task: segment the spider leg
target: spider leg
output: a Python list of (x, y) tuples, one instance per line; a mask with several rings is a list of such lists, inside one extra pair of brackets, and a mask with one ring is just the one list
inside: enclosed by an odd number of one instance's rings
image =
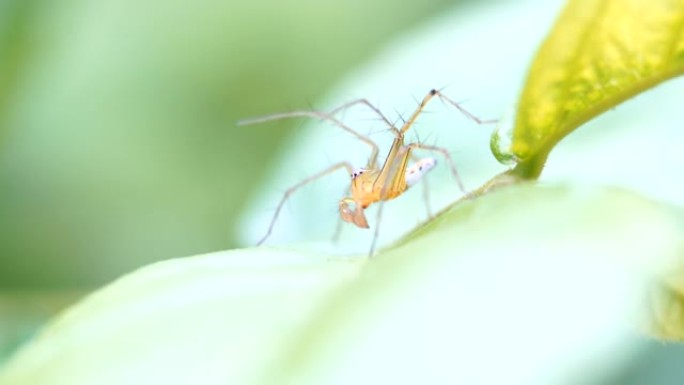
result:
[(447, 103), (451, 105), (460, 111), (464, 115), (471, 120), (479, 125), (486, 124), (494, 124), (498, 123), (498, 119), (492, 119), (484, 120), (478, 117), (467, 110), (458, 103), (449, 98), (439, 91), (433, 90), (439, 97), (442, 101)]
[(313, 110), (300, 110), (273, 114), (259, 117), (244, 119), (237, 122), (238, 125), (249, 125), (284, 119), (303, 117), (309, 117), (327, 121), (343, 129), (371, 147), (372, 151), (368, 164), (369, 168), (377, 167), (377, 160), (379, 150), (377, 144), (366, 135), (364, 135), (353, 129), (334, 116), (336, 114), (357, 105), (362, 105), (367, 107), (380, 117), (383, 122), (394, 132), (395, 136), (400, 136), (399, 131), (380, 110), (366, 99), (357, 99), (346, 103), (334, 109), (327, 113)]
[(376, 219), (375, 229), (369, 252), (369, 259), (373, 256), (379, 235), (380, 223), (383, 209), (385, 201), (380, 201), (378, 205), (378, 210), (377, 214)]
[(468, 118), (478, 124), (486, 124), (497, 123), (499, 120), (482, 120), (464, 108), (458, 103), (449, 98), (439, 91), (432, 88), (419, 104), (414, 112), (401, 128), (400, 131), (401, 135), (405, 134), (415, 122), (418, 117), (424, 110), (428, 103), (436, 96), (437, 96), (443, 101), (451, 105), (457, 109)]
[(271, 234), (275, 225), (275, 223), (279, 215), (282, 208), (291, 195), (300, 188), (324, 176), (328, 175), (337, 170), (345, 167), (350, 175), (353, 171), (352, 166), (347, 162), (339, 162), (315, 174), (308, 177), (287, 189), (283, 195), (278, 205), (272, 218), (266, 233), (257, 243), (257, 245), (261, 245)]
[(406, 146), (413, 149), (418, 149), (440, 153), (446, 160), (452, 174), (457, 183), (459, 188), (465, 195), (469, 194), (464, 185), (456, 167), (455, 163), (448, 150), (442, 147), (434, 146), (418, 143), (412, 143)]

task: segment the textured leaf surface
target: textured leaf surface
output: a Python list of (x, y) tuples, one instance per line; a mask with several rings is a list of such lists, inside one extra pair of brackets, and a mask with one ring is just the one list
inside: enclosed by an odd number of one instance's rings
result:
[[(525, 185), (505, 189), (459, 205), (440, 216), (403, 244), (384, 251), (370, 261), (363, 257), (343, 259), (262, 248), (230, 251), (163, 262), (135, 272), (98, 291), (62, 315), (10, 362), (0, 375), (0, 384), (119, 384), (123, 383), (284, 384), (415, 383), (419, 380), (430, 383), (550, 383), (572, 369), (583, 373), (598, 360), (608, 365), (631, 351), (624, 331), (650, 319), (653, 289), (684, 253), (682, 212), (628, 192), (613, 189), (545, 187)], [(667, 329), (681, 336), (681, 323)]]
[[(521, 161), (519, 168), (527, 177), (535, 177), (539, 174), (548, 153), (559, 140), (585, 122), (625, 100), (661, 82), (684, 72), (684, 0), (571, 0), (568, 4), (538, 53), (529, 72), (526, 85), (521, 96), (513, 133), (512, 154)], [(499, 152), (497, 156), (503, 160), (507, 154)]]

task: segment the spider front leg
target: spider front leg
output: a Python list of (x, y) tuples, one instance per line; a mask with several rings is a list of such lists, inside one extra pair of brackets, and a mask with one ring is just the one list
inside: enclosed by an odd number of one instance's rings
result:
[(498, 123), (498, 119), (492, 119), (484, 120), (478, 117), (470, 112), (464, 108), (458, 103), (449, 98), (440, 92), (436, 90), (432, 90), (431, 93), (434, 92), (434, 94), (438, 96), (442, 101), (447, 103), (451, 105), (457, 109), (464, 115), (471, 120), (479, 125), (486, 124), (494, 124)]
[(353, 168), (349, 162), (339, 162), (303, 180), (287, 189), (283, 195), (275, 211), (266, 233), (257, 243), (257, 245), (261, 245), (271, 234), (279, 214), (287, 199), (298, 189), (310, 183), (339, 169), (344, 168), (348, 171), (348, 175), (353, 174)]
[(413, 113), (400, 129), (400, 134), (403, 136), (410, 128), (414, 124), (418, 117), (424, 110), (427, 105), (435, 96), (439, 97), (442, 101), (451, 105), (468, 118), (479, 125), (496, 123), (499, 121), (494, 119), (490, 120), (482, 120), (464, 108), (458, 103), (449, 98), (436, 89), (431, 89), (419, 104), (415, 111)]

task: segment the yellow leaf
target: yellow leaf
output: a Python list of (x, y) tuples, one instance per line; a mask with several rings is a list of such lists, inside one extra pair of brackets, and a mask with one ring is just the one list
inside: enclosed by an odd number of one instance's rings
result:
[(570, 0), (535, 58), (519, 103), (510, 150), (519, 163), (516, 169), (521, 176), (534, 179), (539, 175), (548, 154), (555, 144), (580, 125), (625, 100), (668, 79), (684, 73), (684, 0)]
[(650, 314), (650, 319), (645, 325), (645, 331), (652, 336), (665, 340), (674, 341), (684, 341), (684, 278), (681, 271), (672, 273), (667, 275), (660, 284), (654, 285), (650, 294), (648, 303)]

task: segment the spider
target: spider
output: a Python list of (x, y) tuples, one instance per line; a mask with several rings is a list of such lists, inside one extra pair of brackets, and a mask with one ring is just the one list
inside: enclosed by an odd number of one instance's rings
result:
[[(238, 125), (247, 125), (282, 119), (301, 117), (310, 117), (328, 121), (353, 135), (372, 148), (368, 163), (364, 168), (354, 169), (349, 162), (338, 162), (288, 188), (283, 195), (276, 209), (265, 235), (258, 241), (257, 245), (263, 244), (272, 232), (281, 209), (289, 197), (301, 187), (340, 169), (346, 169), (351, 179), (350, 196), (342, 198), (338, 203), (339, 213), (342, 220), (351, 223), (360, 228), (370, 228), (364, 212), (371, 204), (384, 202), (398, 197), (410, 187), (418, 183), (436, 164), (436, 159), (431, 157), (419, 159), (409, 167), (409, 159), (413, 157), (412, 150), (417, 149), (439, 153), (445, 158), (460, 189), (465, 195), (467, 192), (449, 153), (445, 148), (421, 143), (405, 143), (405, 135), (429, 102), (436, 96), (456, 108), (467, 117), (478, 124), (496, 123), (498, 120), (482, 120), (471, 113), (436, 89), (432, 89), (427, 94), (410, 117), (399, 129), (393, 124), (373, 105), (366, 99), (358, 99), (347, 103), (327, 113), (316, 111), (294, 111), (269, 115), (240, 121)], [(369, 108), (380, 117), (393, 133), (394, 137), (392, 144), (383, 164), (378, 163), (379, 146), (368, 137), (354, 130), (335, 117), (336, 114), (355, 105), (363, 105)], [(378, 225), (375, 232), (370, 251), (372, 256), (378, 235)]]

